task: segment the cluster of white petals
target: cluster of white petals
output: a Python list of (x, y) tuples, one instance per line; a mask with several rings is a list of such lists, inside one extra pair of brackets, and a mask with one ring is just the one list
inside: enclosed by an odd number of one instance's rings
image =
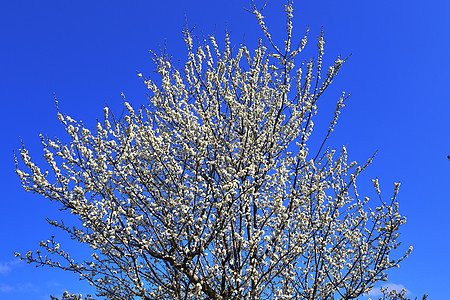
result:
[[(386, 270), (396, 266), (406, 255), (394, 260), (389, 256), (397, 246), (398, 228), (407, 221), (399, 213), (396, 199), (399, 183), (395, 184), (394, 196), (387, 202), (382, 200), (378, 180), (373, 180), (379, 199), (360, 198), (356, 188), (356, 179), (372, 160), (362, 165), (348, 161), (345, 146), (339, 151), (322, 149), (347, 98), (344, 93), (338, 101), (327, 135), (314, 153), (307, 147), (319, 98), (332, 81), (345, 60), (338, 57), (322, 79), (323, 31), (318, 38), (318, 60), (310, 60), (295, 70), (294, 60), (306, 45), (306, 35), (292, 51), (292, 2), (288, 1), (285, 10), (287, 18), (287, 37), (282, 50), (274, 45), (260, 10), (252, 9), (267, 40), (272, 46), (272, 53), (261, 42), (252, 54), (244, 45), (233, 51), (227, 33), (224, 50), (220, 50), (213, 36), (195, 50), (192, 36), (188, 28), (183, 32), (189, 55), (182, 75), (166, 56), (153, 54), (161, 84), (138, 73), (150, 91), (149, 105), (137, 111), (124, 98), (127, 114), (122, 121), (116, 120), (105, 107), (103, 121), (92, 131), (68, 116), (58, 112), (58, 118), (71, 139), (69, 143), (42, 137), (44, 155), (52, 175), (35, 166), (24, 146), (20, 152), (26, 172), (16, 167), (24, 188), (58, 202), (80, 220), (79, 227), (68, 227), (61, 221), (48, 221), (78, 241), (91, 246), (92, 256), (78, 263), (53, 239), (40, 242), (48, 256), (39, 251), (17, 256), (29, 262), (73, 271), (97, 289), (98, 295), (111, 299), (291, 299), (353, 299), (369, 291), (377, 281), (386, 280)], [(67, 293), (64, 299), (82, 299)]]

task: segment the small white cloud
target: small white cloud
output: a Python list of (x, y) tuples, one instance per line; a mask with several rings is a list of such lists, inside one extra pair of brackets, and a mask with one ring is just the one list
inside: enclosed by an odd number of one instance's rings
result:
[[(399, 292), (403, 289), (407, 290), (406, 291), (406, 295), (410, 295), (411, 293), (405, 286), (401, 284), (391, 283), (388, 283), (384, 284), (380, 287), (386, 288), (388, 288), (389, 291), (395, 290), (398, 292)], [(374, 287), (368, 294), (368, 295), (376, 297), (379, 296), (383, 295), (382, 294), (379, 287)]]
[(22, 283), (17, 286), (18, 290), (23, 291), (28, 291), (26, 292), (33, 291), (37, 291), (36, 287), (31, 283)]
[(8, 273), (11, 269), (11, 268), (8, 263), (0, 263), (0, 274), (4, 274)]
[(11, 292), (14, 288), (12, 286), (4, 284), (1, 284), (0, 287), (0, 292), (3, 293)]
[(13, 266), (21, 263), (21, 261), (17, 260), (12, 260), (14, 261), (4, 262), (0, 262), (0, 273), (1, 275), (5, 275), (11, 271)]
[(47, 281), (46, 284), (47, 286), (52, 287), (60, 287), (63, 285), (59, 282), (55, 281)]
[(37, 289), (36, 286), (31, 283), (21, 283), (12, 285), (1, 283), (0, 284), (0, 293), (6, 293), (14, 291), (14, 293), (25, 292), (36, 292), (38, 291), (38, 287)]

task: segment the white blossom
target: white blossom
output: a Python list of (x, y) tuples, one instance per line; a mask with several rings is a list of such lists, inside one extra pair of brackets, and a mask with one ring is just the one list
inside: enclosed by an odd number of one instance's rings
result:
[[(38, 251), (16, 256), (31, 263), (59, 268), (77, 273), (97, 289), (99, 297), (111, 299), (297, 299), (354, 299), (368, 292), (377, 281), (387, 280), (386, 270), (397, 266), (412, 250), (396, 259), (391, 258), (391, 251), (399, 246), (398, 229), (407, 220), (399, 214), (396, 197), (400, 183), (394, 183), (394, 195), (388, 203), (382, 199), (378, 179), (372, 179), (378, 198), (360, 197), (356, 184), (357, 177), (371, 163), (373, 156), (363, 165), (348, 160), (347, 146), (338, 151), (325, 146), (348, 96), (341, 94), (324, 140), (318, 146), (309, 144), (321, 95), (331, 83), (345, 61), (339, 57), (322, 73), (324, 50), (324, 32), (320, 33), (317, 46), (318, 56), (302, 64), (294, 64), (307, 42), (306, 35), (293, 50), (292, 33), (293, 3), (289, 0), (285, 6), (287, 37), (282, 48), (275, 45), (261, 11), (253, 3), (250, 11), (254, 14), (265, 38), (253, 52), (242, 45), (235, 50), (230, 45), (230, 34), (226, 34), (224, 48), (220, 49), (214, 35), (195, 48), (189, 28), (183, 32), (188, 52), (184, 70), (176, 70), (167, 57), (152, 53), (160, 84), (138, 72), (149, 90), (149, 105), (137, 110), (122, 95), (127, 113), (120, 122), (112, 118), (108, 108), (104, 108), (104, 121), (91, 130), (69, 117), (58, 112), (58, 118), (68, 134), (68, 144), (41, 136), (45, 159), (51, 169), (43, 173), (32, 161), (25, 147), (20, 150), (22, 165), (17, 164), (16, 171), (25, 189), (58, 202), (80, 221), (76, 226), (66, 226), (63, 222), (49, 221), (51, 225), (62, 229), (73, 239), (90, 247), (92, 253), (87, 259), (73, 258), (53, 238), (39, 244), (50, 254), (45, 257)], [(81, 295), (65, 292), (63, 299), (81, 299)]]

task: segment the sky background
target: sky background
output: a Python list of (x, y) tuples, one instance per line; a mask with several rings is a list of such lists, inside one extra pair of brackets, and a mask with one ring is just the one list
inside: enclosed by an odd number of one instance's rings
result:
[[(0, 126), (3, 130), (0, 151), (0, 187), (2, 191), (0, 217), (0, 299), (49, 299), (49, 295), (60, 296), (64, 290), (85, 293), (90, 291), (87, 284), (79, 281), (76, 275), (49, 268), (39, 268), (19, 262), (14, 258), (13, 251), (24, 253), (39, 248), (39, 241), (54, 235), (61, 241), (63, 247), (81, 255), (83, 251), (45, 221), (46, 216), (55, 219), (65, 217), (58, 205), (39, 196), (24, 192), (14, 170), (13, 150), (19, 150), (21, 137), (34, 160), (44, 166), (39, 133), (66, 138), (57, 119), (53, 97), (55, 93), (62, 111), (91, 127), (103, 116), (105, 102), (116, 112), (121, 112), (121, 91), (135, 107), (146, 102), (146, 88), (135, 71), (152, 76), (154, 68), (147, 50), (155, 50), (166, 41), (168, 53), (183, 65), (187, 56), (182, 36), (186, 15), (190, 26), (196, 24), (195, 34), (212, 34), (216, 25), (216, 36), (221, 47), (226, 26), (231, 32), (231, 43), (237, 46), (244, 41), (253, 50), (261, 33), (254, 16), (244, 10), (250, 1), (242, 0), (213, 1), (209, 0), (171, 1), (84, 1), (23, 1), (0, 1), (0, 88), (2, 108)], [(402, 183), (398, 197), (401, 212), (409, 221), (401, 230), (402, 246), (397, 256), (410, 245), (415, 246), (412, 255), (402, 263), (400, 268), (389, 272), (389, 285), (407, 288), (409, 297), (430, 294), (429, 299), (448, 299), (450, 230), (450, 162), (446, 158), (450, 153), (449, 125), (450, 97), (449, 71), (450, 67), (450, 1), (382, 0), (377, 1), (343, 0), (306, 1), (298, 0), (294, 3), (294, 40), (298, 41), (310, 25), (309, 43), (302, 60), (316, 54), (316, 38), (323, 24), (325, 35), (325, 62), (329, 63), (339, 55), (353, 54), (319, 102), (318, 134), (325, 133), (341, 91), (352, 93), (341, 115), (329, 145), (333, 147), (348, 146), (349, 158), (362, 163), (378, 149), (376, 159), (359, 181), (361, 195), (373, 195), (370, 179), (378, 176), (385, 199), (391, 198), (394, 180)], [(281, 1), (270, 1), (264, 12), (269, 29), (280, 43), (284, 37), (285, 20)], [(263, 2), (255, 1), (260, 8)]]

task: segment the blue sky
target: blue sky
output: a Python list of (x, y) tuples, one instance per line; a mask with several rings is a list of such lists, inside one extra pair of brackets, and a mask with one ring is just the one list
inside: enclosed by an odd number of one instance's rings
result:
[[(86, 293), (90, 289), (74, 275), (47, 268), (37, 268), (16, 261), (12, 253), (38, 249), (39, 241), (54, 235), (77, 253), (84, 252), (45, 222), (46, 216), (55, 219), (64, 217), (58, 205), (35, 195), (24, 192), (14, 171), (13, 150), (19, 150), (21, 137), (35, 160), (42, 163), (39, 132), (51, 137), (64, 135), (56, 117), (53, 94), (58, 98), (61, 110), (92, 127), (97, 117), (102, 119), (105, 102), (115, 111), (121, 111), (122, 91), (135, 106), (146, 102), (146, 90), (135, 71), (151, 76), (153, 68), (148, 50), (155, 50), (166, 41), (167, 49), (176, 61), (184, 62), (186, 54), (181, 32), (186, 14), (190, 25), (196, 24), (196, 33), (212, 34), (215, 24), (218, 41), (223, 41), (225, 25), (232, 31), (232, 44), (237, 45), (243, 41), (252, 49), (261, 33), (254, 17), (244, 10), (249, 5), (247, 0), (135, 1), (0, 1), (0, 84), (2, 111), (0, 126), (3, 130), (0, 152), (0, 185), (2, 191), (0, 217), (0, 299), (49, 299), (49, 294), (60, 295), (64, 290)], [(377, 149), (378, 156), (359, 182), (360, 194), (372, 194), (370, 178), (379, 177), (384, 197), (391, 197), (394, 180), (402, 183), (399, 194), (400, 212), (408, 217), (408, 222), (401, 230), (402, 250), (413, 244), (415, 250), (400, 268), (389, 272), (389, 285), (405, 286), (411, 297), (429, 294), (431, 299), (448, 299), (447, 285), (450, 280), (448, 250), (450, 246), (450, 194), (449, 190), (450, 164), (446, 157), (450, 152), (449, 116), (450, 110), (450, 86), (449, 82), (450, 54), (450, 1), (384, 0), (374, 1), (346, 0), (298, 1), (294, 3), (294, 34), (301, 39), (308, 24), (310, 28), (309, 46), (304, 59), (315, 53), (315, 39), (323, 25), (325, 33), (325, 59), (328, 63), (338, 55), (353, 54), (319, 104), (319, 122), (327, 127), (341, 90), (352, 93), (329, 144), (334, 147), (348, 145), (349, 159), (363, 162)], [(284, 36), (284, 23), (281, 1), (270, 1), (264, 13), (273, 36)]]

